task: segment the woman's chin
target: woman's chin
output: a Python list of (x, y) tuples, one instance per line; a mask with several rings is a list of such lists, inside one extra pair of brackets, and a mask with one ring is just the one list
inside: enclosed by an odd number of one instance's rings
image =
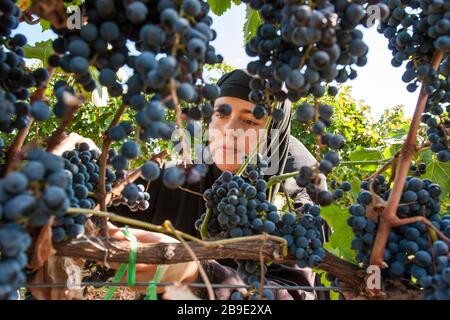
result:
[(239, 159), (239, 155), (233, 150), (229, 150), (220, 148), (222, 149), (217, 150), (213, 150), (217, 152), (212, 152), (212, 158), (216, 166), (222, 171), (228, 171), (233, 172), (233, 173), (238, 171), (242, 163), (242, 159)]
[(229, 171), (233, 173), (236, 173), (239, 169), (241, 165), (239, 164), (229, 164), (219, 163), (215, 162), (216, 166), (222, 171)]

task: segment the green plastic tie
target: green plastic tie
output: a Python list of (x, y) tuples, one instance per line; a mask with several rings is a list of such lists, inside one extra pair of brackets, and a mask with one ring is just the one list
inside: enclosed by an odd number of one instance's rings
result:
[[(128, 270), (128, 274), (127, 283), (130, 286), (134, 286), (136, 282), (136, 271), (137, 249), (137, 239), (133, 235), (129, 233), (128, 228), (122, 228), (121, 230), (125, 237), (131, 242), (130, 249), (129, 260), (128, 264), (121, 264), (113, 280), (114, 284), (120, 282), (123, 277), (124, 273)], [(116, 286), (109, 288), (103, 300), (111, 300), (111, 299), (117, 288)]]

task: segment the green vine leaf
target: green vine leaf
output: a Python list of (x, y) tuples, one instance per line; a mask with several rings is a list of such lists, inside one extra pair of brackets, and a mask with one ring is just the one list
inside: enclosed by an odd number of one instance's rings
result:
[(48, 62), (47, 61), (49, 56), (50, 56), (54, 53), (52, 45), (52, 41), (53, 40), (49, 39), (48, 40), (39, 42), (36, 42), (33, 46), (29, 45), (25, 45), (23, 48), (24, 52), (24, 56), (25, 58), (34, 59), (38, 59), (42, 62), (44, 66), (47, 66)]
[(427, 164), (427, 169), (426, 173), (421, 177), (424, 179), (429, 179), (441, 187), (442, 191), (440, 199), (444, 200), (449, 197), (450, 187), (450, 163), (446, 162), (441, 162), (437, 160), (435, 155), (432, 155), (432, 151), (428, 149), (423, 151), (419, 154), (420, 160)]
[[(357, 149), (350, 153), (349, 158), (350, 161), (359, 161), (376, 160), (380, 160), (384, 159), (384, 156), (382, 151), (377, 148), (357, 148)], [(374, 171), (377, 169), (377, 165), (372, 164), (369, 164), (361, 166), (361, 170), (368, 171)]]
[(262, 22), (262, 21), (259, 15), (258, 11), (254, 10), (248, 5), (247, 4), (246, 11), (246, 16), (244, 25), (243, 29), (244, 35), (244, 43), (246, 43), (251, 40), (250, 39), (256, 35), (256, 32), (258, 27)]
[[(321, 280), (320, 280), (323, 286), (327, 287), (331, 287), (332, 285), (332, 283), (326, 279), (326, 274), (328, 273), (321, 271), (323, 272), (319, 272)], [(339, 293), (331, 290), (329, 292), (331, 301), (332, 300), (339, 300)]]
[(333, 232), (328, 242), (324, 244), (324, 248), (328, 249), (328, 250), (342, 258), (352, 263), (355, 263), (355, 252), (351, 248), (351, 242), (353, 238), (353, 234), (351, 228), (347, 224), (347, 220), (350, 215), (349, 211), (345, 208), (342, 208), (336, 205), (332, 205), (321, 208), (321, 214), (326, 221), (328, 225), (332, 228)]
[[(215, 15), (220, 16), (224, 13), (231, 8), (231, 0), (208, 0), (208, 2), (209, 6), (210, 4), (211, 10)], [(237, 2), (233, 0), (234, 4), (235, 3)]]
[(50, 30), (51, 28), (51, 23), (47, 20), (41, 18), (39, 23), (41, 27), (41, 31), (43, 32), (47, 30)]

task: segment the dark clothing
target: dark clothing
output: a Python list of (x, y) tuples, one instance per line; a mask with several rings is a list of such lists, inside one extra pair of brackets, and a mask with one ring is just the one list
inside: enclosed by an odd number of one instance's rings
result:
[[(165, 186), (162, 181), (162, 172), (160, 176), (157, 180), (151, 182), (148, 191), (150, 195), (150, 206), (148, 210), (144, 211), (131, 212), (127, 206), (111, 207), (112, 211), (122, 215), (134, 219), (160, 225), (166, 220), (170, 220), (176, 229), (200, 238), (199, 232), (195, 228), (194, 223), (205, 211), (205, 201), (198, 195), (187, 192), (180, 189), (170, 189)], [(198, 183), (194, 185), (185, 185), (184, 187), (195, 192), (203, 194), (206, 189), (210, 188), (216, 179), (220, 176), (221, 172), (215, 165), (209, 166), (208, 174)], [(147, 181), (143, 180), (138, 180), (134, 183), (139, 184), (147, 185)]]
[[(194, 228), (194, 223), (205, 211), (205, 203), (202, 197), (179, 189), (169, 189), (162, 183), (161, 174), (160, 178), (150, 183), (148, 191), (150, 195), (150, 208), (146, 211), (131, 212), (126, 206), (110, 207), (112, 211), (123, 216), (160, 225), (166, 220), (170, 220), (176, 229), (200, 238), (199, 232)], [(266, 275), (269, 285), (287, 285), (314, 286), (316, 282), (316, 276), (309, 267), (302, 269), (296, 265), (276, 264), (271, 264)], [(201, 262), (211, 282), (211, 283), (244, 284), (238, 272), (236, 263), (232, 260), (223, 260), (219, 261), (212, 260)], [(222, 172), (214, 164), (209, 167), (207, 175), (197, 184), (184, 187), (201, 194), (210, 187)], [(299, 290), (292, 291), (278, 290), (275, 294), (277, 300), (309, 300), (318, 298), (315, 292)], [(286, 191), (298, 206), (310, 201), (306, 191), (296, 186), (295, 179), (285, 181)], [(295, 142), (288, 153), (296, 155), (296, 159), (288, 156), (288, 168), (294, 168), (303, 161), (298, 159), (299, 150), (295, 150)], [(228, 299), (234, 289), (215, 289), (216, 299)], [(197, 290), (197, 294), (203, 298), (207, 298), (206, 290)], [(147, 181), (139, 180), (135, 183), (146, 185)], [(302, 160), (306, 163), (311, 160)]]

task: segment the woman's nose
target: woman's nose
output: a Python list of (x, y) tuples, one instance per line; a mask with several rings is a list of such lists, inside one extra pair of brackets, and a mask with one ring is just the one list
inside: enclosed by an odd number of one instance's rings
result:
[(239, 117), (232, 115), (227, 119), (229, 120), (225, 123), (223, 128), (226, 129), (231, 130), (235, 130), (239, 128), (240, 126), (239, 121)]

